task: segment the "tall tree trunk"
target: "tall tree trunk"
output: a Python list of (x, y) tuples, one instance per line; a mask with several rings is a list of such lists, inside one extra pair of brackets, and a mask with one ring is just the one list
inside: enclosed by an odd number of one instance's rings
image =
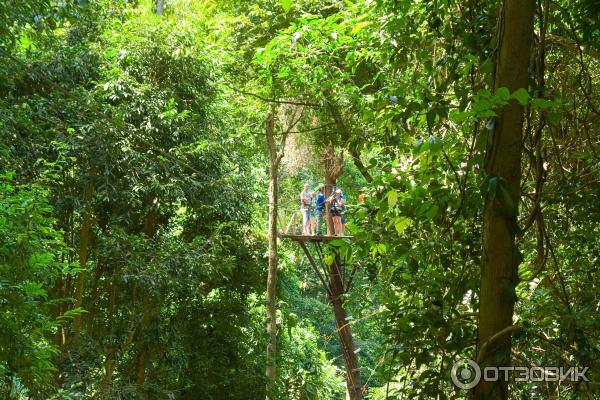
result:
[[(73, 307), (77, 308), (82, 306), (84, 292), (87, 262), (88, 260), (88, 249), (91, 233), (91, 201), (93, 190), (91, 184), (88, 184), (84, 191), (84, 205), (82, 219), (82, 225), (80, 231), (78, 252), (79, 266), (82, 270), (77, 275), (75, 291), (74, 297), (75, 301)], [(79, 336), (79, 332), (81, 328), (82, 320), (81, 314), (77, 314), (74, 318), (73, 323), (73, 331), (74, 336), (73, 340), (77, 343)]]
[(344, 360), (346, 372), (345, 376), (347, 388), (347, 400), (360, 400), (362, 397), (362, 389), (359, 363), (350, 325), (347, 317), (347, 313), (343, 305), (344, 284), (343, 271), (343, 266), (341, 262), (340, 255), (336, 253), (335, 260), (330, 267), (328, 287), (331, 294), (330, 299), (333, 308), (337, 331)]
[[(340, 254), (336, 252), (334, 261), (329, 268), (329, 276), (328, 287), (330, 295), (329, 299), (333, 308), (335, 321), (346, 370), (347, 400), (356, 400), (362, 398), (362, 389), (358, 357), (356, 351), (350, 326), (347, 319), (347, 313), (343, 305), (343, 295), (345, 291), (343, 269)], [(325, 174), (326, 187), (324, 193), (327, 199), (331, 195), (338, 178), (343, 173), (343, 160), (342, 156), (336, 156), (332, 146), (328, 146), (325, 150), (324, 154)], [(334, 235), (333, 222), (329, 210), (330, 205), (328, 201), (326, 204), (327, 220), (327, 235)]]
[(102, 386), (105, 390), (109, 388), (112, 383), (112, 378), (115, 362), (115, 345), (113, 337), (113, 324), (116, 305), (117, 285), (117, 276), (118, 272), (115, 267), (110, 286), (110, 293), (108, 307), (108, 316), (107, 327), (108, 327), (111, 339), (111, 343), (107, 347), (105, 351), (105, 359), (104, 366), (105, 374)]
[[(478, 359), (482, 365), (506, 366), (510, 364), (511, 341), (510, 330), (506, 330), (512, 323), (515, 296), (514, 291), (518, 278), (519, 253), (515, 244), (515, 237), (517, 225), (516, 211), (520, 198), (521, 152), (522, 142), (523, 105), (513, 101), (498, 111), (494, 128), (486, 153), (485, 168), (488, 178), (496, 181), (496, 196), (486, 196), (483, 217), (483, 242), (479, 315)], [(518, 89), (527, 87), (530, 52), (533, 30), (534, 0), (505, 0), (503, 5), (498, 27), (498, 50), (494, 82), (494, 88), (506, 87), (512, 92)], [(482, 382), (474, 389), (475, 399), (508, 399), (508, 383), (499, 380), (498, 382)], [(507, 332), (497, 337), (492, 344), (488, 342), (490, 338), (501, 331)], [(505, 195), (507, 190), (510, 195), (510, 200)]]
[(151, 307), (148, 292), (145, 288), (142, 295), (142, 312), (140, 320), (139, 339), (138, 347), (139, 346), (136, 369), (136, 384), (141, 386), (145, 384), (146, 368), (149, 356), (149, 343), (147, 338), (145, 337), (149, 321), (149, 316), (151, 311)]
[(266, 374), (267, 381), (266, 388), (266, 399), (271, 400), (275, 398), (276, 362), (277, 340), (276, 311), (276, 293), (278, 261), (277, 224), (278, 202), (278, 169), (280, 160), (275, 142), (274, 133), (274, 113), (271, 111), (266, 120), (266, 137), (269, 159), (269, 188), (268, 199), (269, 203), (268, 216), (268, 270), (266, 295), (267, 311), (267, 325), (266, 327), (268, 339), (267, 345)]
[[(146, 368), (150, 351), (149, 346), (149, 342), (146, 336), (150, 317), (153, 307), (147, 288), (142, 288), (142, 307), (138, 334), (138, 351), (136, 371), (136, 383), (141, 386), (145, 384)], [(150, 242), (154, 237), (156, 229), (156, 220), (157, 212), (153, 205), (156, 195), (153, 191), (147, 196), (146, 203), (150, 208), (146, 216), (145, 231), (146, 237)]]
[(102, 276), (104, 267), (100, 259), (96, 267), (94, 277), (92, 285), (89, 305), (88, 314), (86, 321), (87, 329), (87, 334), (90, 338), (95, 332), (95, 320), (96, 316), (97, 304), (99, 300), (100, 294), (99, 286)]
[[(62, 274), (55, 279), (55, 297), (60, 300), (57, 304), (57, 318), (63, 315), (67, 308), (67, 305), (64, 300), (67, 296), (66, 293), (66, 283)], [(63, 221), (64, 241), (67, 247), (72, 247), (72, 230), (73, 208), (72, 206), (66, 210), (65, 217)], [(65, 325), (61, 323), (57, 328), (56, 345), (61, 349), (66, 343), (66, 332)], [(70, 257), (65, 254), (63, 261), (71, 262)], [(56, 374), (57, 378), (60, 374)]]

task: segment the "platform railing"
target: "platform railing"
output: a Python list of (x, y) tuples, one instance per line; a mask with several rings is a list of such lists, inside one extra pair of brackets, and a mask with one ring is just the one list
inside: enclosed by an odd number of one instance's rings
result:
[(302, 217), (299, 209), (293, 209), (285, 207), (280, 207), (278, 211), (278, 217), (279, 233), (287, 235), (296, 235), (302, 233)]

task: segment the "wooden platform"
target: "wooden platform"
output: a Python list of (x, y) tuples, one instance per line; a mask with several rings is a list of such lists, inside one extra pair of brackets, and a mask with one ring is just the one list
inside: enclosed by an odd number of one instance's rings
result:
[(345, 235), (344, 236), (316, 235), (305, 235), (287, 234), (279, 233), (278, 235), (280, 238), (289, 239), (296, 241), (304, 242), (308, 241), (315, 242), (327, 242), (337, 240), (341, 240), (346, 239), (350, 240), (354, 237)]

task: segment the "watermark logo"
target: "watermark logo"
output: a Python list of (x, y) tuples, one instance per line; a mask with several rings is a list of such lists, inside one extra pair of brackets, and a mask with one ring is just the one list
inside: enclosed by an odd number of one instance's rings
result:
[(479, 382), (481, 378), (481, 370), (479, 366), (475, 361), (468, 359), (461, 359), (452, 366), (451, 373), (451, 378), (454, 384), (458, 387), (462, 389), (468, 390), (474, 388)]
[(462, 389), (467, 390), (474, 388), (482, 379), (487, 382), (492, 382), (500, 380), (508, 381), (513, 377), (515, 382), (562, 382), (566, 380), (575, 382), (580, 381), (590, 382), (586, 375), (590, 367), (540, 367), (536, 366), (532, 367), (515, 367), (511, 366), (491, 367), (486, 367), (482, 370), (480, 366), (474, 361), (469, 359), (461, 359), (452, 366), (451, 373), (452, 382), (458, 387)]

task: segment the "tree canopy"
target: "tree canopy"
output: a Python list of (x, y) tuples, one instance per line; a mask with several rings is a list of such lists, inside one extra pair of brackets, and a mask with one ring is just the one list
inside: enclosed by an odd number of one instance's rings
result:
[[(408, 0), (23, 0), (0, 2), (0, 397), (7, 399), (265, 399), (270, 400), (365, 399), (595, 399), (600, 392), (600, 21), (598, 0)], [(484, 379), (466, 388), (474, 370), (461, 370), (467, 358), (480, 368), (533, 368), (529, 379)], [(309, 208), (326, 235), (310, 237), (315, 228), (302, 228), (301, 192), (305, 183), (313, 194), (324, 192), (324, 208)], [(347, 237), (333, 238), (332, 200), (338, 187), (344, 191), (343, 219)], [(563, 379), (553, 368), (585, 370), (584, 379)]]

